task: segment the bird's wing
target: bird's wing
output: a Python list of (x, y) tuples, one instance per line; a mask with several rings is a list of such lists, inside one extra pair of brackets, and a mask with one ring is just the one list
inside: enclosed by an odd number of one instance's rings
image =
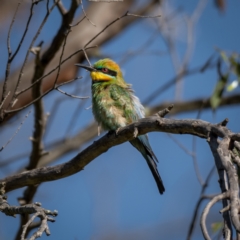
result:
[[(146, 149), (147, 154), (157, 162), (158, 162), (158, 160), (151, 147), (148, 139), (148, 135), (146, 134), (144, 135), (142, 135), (138, 136), (138, 138), (142, 144), (143, 144)], [(131, 95), (134, 106), (135, 111), (138, 117), (137, 116), (137, 120), (145, 117), (145, 115), (144, 108), (140, 102), (139, 98), (133, 94)]]
[[(110, 92), (111, 93), (111, 97), (114, 101), (114, 105), (122, 112), (122, 116), (127, 119), (127, 123), (129, 124), (140, 119), (144, 117), (144, 108), (137, 97), (133, 93), (130, 87), (126, 89), (118, 85), (112, 84)], [(146, 160), (149, 167), (153, 175), (158, 187), (160, 193), (162, 194), (165, 190), (162, 180), (157, 169), (156, 163), (158, 161), (150, 145), (147, 134), (141, 135), (134, 139), (130, 141), (131, 144), (137, 149), (138, 149)]]
[(129, 89), (127, 89), (115, 84), (112, 84), (110, 87), (110, 96), (114, 101), (114, 106), (119, 109), (120, 112), (121, 110), (122, 117), (123, 117), (127, 120), (127, 124), (131, 124), (132, 122), (136, 121), (140, 118), (136, 111), (134, 103), (132, 99), (132, 94)]
[[(122, 110), (123, 117), (127, 118), (127, 123), (130, 124), (133, 122), (145, 117), (144, 108), (140, 102), (139, 98), (137, 97), (133, 94), (133, 90), (129, 86), (128, 88), (124, 88), (118, 85), (112, 83), (110, 93), (111, 91), (111, 97), (114, 101), (115, 102), (115, 106)], [(159, 162), (158, 161), (149, 143), (148, 137), (146, 133), (145, 135), (138, 136), (138, 138), (142, 144), (143, 144), (146, 149), (146, 153), (150, 156), (157, 162)]]

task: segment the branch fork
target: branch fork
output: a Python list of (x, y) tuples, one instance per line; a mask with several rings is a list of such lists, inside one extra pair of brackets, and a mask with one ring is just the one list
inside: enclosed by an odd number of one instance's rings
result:
[(0, 186), (0, 211), (4, 213), (6, 215), (15, 217), (17, 213), (18, 214), (33, 214), (33, 215), (29, 220), (23, 227), (23, 231), (21, 236), (21, 240), (25, 240), (25, 236), (27, 232), (27, 230), (33, 222), (36, 217), (39, 217), (41, 221), (40, 226), (37, 231), (33, 234), (30, 240), (33, 240), (41, 236), (44, 231), (47, 235), (50, 235), (50, 231), (47, 222), (49, 221), (54, 223), (55, 219), (49, 216), (57, 217), (58, 213), (56, 210), (52, 211), (42, 208), (40, 203), (38, 202), (30, 204), (27, 204), (23, 206), (10, 206), (7, 201), (7, 196), (3, 195), (5, 194), (5, 189), (6, 183), (1, 181)]

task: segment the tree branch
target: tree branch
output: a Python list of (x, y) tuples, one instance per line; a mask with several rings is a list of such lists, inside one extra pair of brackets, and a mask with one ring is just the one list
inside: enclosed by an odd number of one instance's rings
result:
[(133, 139), (135, 128), (138, 128), (138, 134), (140, 135), (155, 131), (160, 132), (165, 132), (179, 134), (189, 134), (198, 136), (202, 138), (208, 138), (210, 131), (222, 138), (225, 136), (235, 136), (232, 132), (225, 127), (200, 120), (189, 119), (183, 120), (165, 119), (156, 115), (151, 117), (142, 119), (134, 123), (119, 130), (118, 134), (113, 133), (107, 134), (92, 144), (68, 162), (52, 167), (43, 167), (11, 176), (0, 181), (6, 181), (6, 191), (9, 191), (26, 186), (38, 184), (42, 182), (57, 180), (74, 174), (82, 170), (83, 168), (97, 157), (112, 147)]
[(226, 193), (223, 193), (214, 197), (207, 205), (204, 210), (202, 215), (200, 224), (205, 240), (211, 240), (211, 239), (208, 233), (206, 226), (206, 218), (209, 212), (211, 207), (217, 202), (221, 200), (225, 199), (229, 197), (229, 193), (228, 192), (224, 192)]
[[(211, 107), (210, 102), (210, 98), (205, 99), (201, 98), (197, 99), (195, 99), (187, 101), (179, 101), (173, 102), (174, 106), (173, 111), (172, 109), (171, 114), (185, 113), (188, 112), (192, 111), (196, 111), (201, 108), (204, 109), (210, 109)], [(226, 106), (238, 104), (240, 103), (240, 94), (234, 94), (234, 95), (223, 97), (221, 100), (221, 104), (220, 102), (219, 107), (222, 106)], [(147, 107), (146, 110), (150, 113), (148, 114), (152, 114), (160, 110), (161, 109), (165, 108), (171, 104), (168, 102), (164, 102), (162, 103), (154, 106), (149, 109)]]
[(23, 229), (22, 235), (21, 236), (21, 240), (24, 240), (27, 229), (36, 217), (39, 217), (41, 220), (41, 224), (39, 229), (33, 235), (30, 239), (36, 239), (36, 238), (41, 236), (44, 231), (45, 231), (47, 235), (51, 235), (50, 234), (49, 228), (47, 222), (49, 221), (54, 222), (55, 220), (48, 215), (56, 217), (58, 213), (55, 209), (52, 213), (52, 211), (42, 208), (40, 203), (29, 204), (22, 206), (10, 206), (7, 201), (7, 197), (4, 195), (5, 191), (4, 188), (6, 183), (2, 182), (0, 184), (0, 211), (4, 213), (8, 216), (13, 216), (14, 218), (16, 214), (34, 214), (32, 218), (27, 222)]
[[(211, 133), (212, 134), (209, 134), (208, 142), (214, 157), (216, 167), (218, 171), (219, 179), (219, 184), (222, 191), (222, 193), (223, 193), (227, 192), (229, 188), (228, 184), (228, 180), (227, 178), (225, 169), (223, 164), (217, 152), (217, 149), (219, 144), (217, 140), (217, 136)], [(232, 227), (230, 218), (229, 211), (225, 211), (224, 213), (223, 211), (224, 224), (223, 231), (223, 235), (227, 236), (227, 240), (228, 238), (231, 239), (232, 237)], [(222, 200), (223, 208), (226, 208), (228, 205), (228, 201), (225, 199)]]
[[(218, 169), (220, 180), (220, 185), (223, 193), (224, 192), (229, 191), (230, 203), (231, 209), (230, 207), (230, 212), (231, 220), (235, 228), (239, 233), (240, 231), (240, 223), (238, 214), (239, 210), (238, 211), (239, 203), (239, 182), (236, 168), (232, 162), (231, 159), (231, 155), (229, 149), (230, 144), (230, 140), (229, 136), (224, 136), (222, 140), (218, 142), (217, 140), (217, 136), (213, 134), (211, 134), (209, 144), (215, 159), (216, 165)], [(225, 180), (224, 175), (224, 171), (226, 171), (228, 180)], [(228, 204), (228, 203), (227, 202), (222, 206), (227, 208)], [(229, 222), (229, 226), (231, 226), (231, 223)]]

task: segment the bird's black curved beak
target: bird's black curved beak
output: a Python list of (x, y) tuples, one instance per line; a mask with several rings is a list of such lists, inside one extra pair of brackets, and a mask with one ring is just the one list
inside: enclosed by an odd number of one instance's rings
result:
[(74, 65), (85, 69), (89, 71), (89, 72), (96, 71), (96, 69), (95, 68), (91, 66), (87, 66), (82, 64), (76, 64)]

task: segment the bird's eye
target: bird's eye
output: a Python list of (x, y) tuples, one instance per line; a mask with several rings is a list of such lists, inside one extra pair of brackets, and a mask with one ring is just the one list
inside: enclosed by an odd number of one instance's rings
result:
[(102, 72), (107, 73), (108, 71), (108, 69), (106, 68), (102, 68)]

